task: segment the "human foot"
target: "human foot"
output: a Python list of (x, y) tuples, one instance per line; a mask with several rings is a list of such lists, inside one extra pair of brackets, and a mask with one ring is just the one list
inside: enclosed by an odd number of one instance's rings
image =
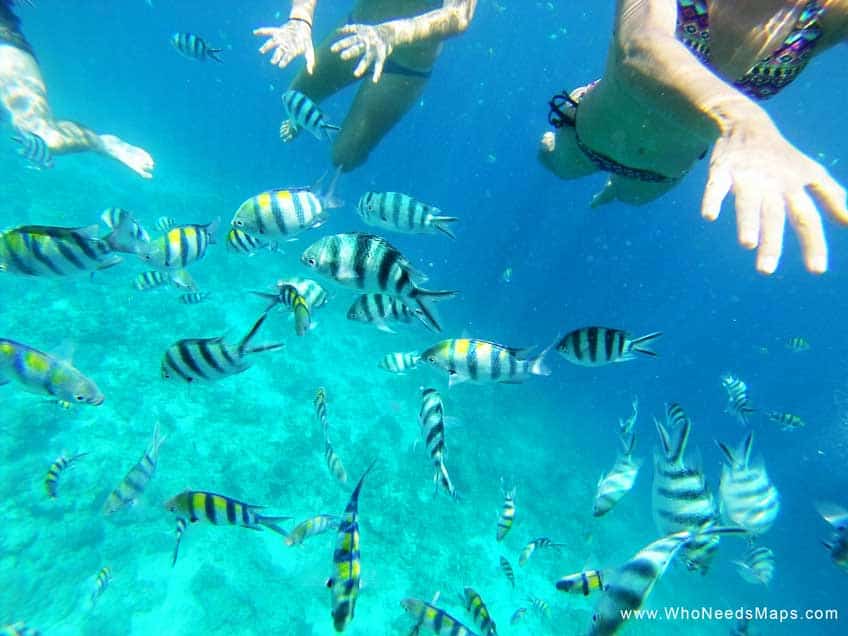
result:
[(148, 152), (141, 148), (133, 146), (113, 135), (100, 135), (100, 139), (103, 144), (103, 152), (119, 161), (144, 178), (152, 178), (152, 172), (155, 166), (153, 158)]

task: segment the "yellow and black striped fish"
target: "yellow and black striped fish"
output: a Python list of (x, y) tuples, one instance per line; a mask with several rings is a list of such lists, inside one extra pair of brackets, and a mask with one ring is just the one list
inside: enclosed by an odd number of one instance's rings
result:
[(380, 368), (397, 375), (404, 375), (406, 371), (410, 370), (416, 367), (421, 359), (420, 355), (416, 352), (394, 352), (385, 355), (378, 364)]
[(537, 548), (557, 548), (562, 547), (566, 544), (558, 543), (554, 543), (549, 537), (539, 537), (529, 542), (521, 552), (519, 558), (519, 566), (523, 567), (528, 561)]
[(346, 483), (347, 479), (347, 474), (341, 460), (334, 450), (329, 438), (329, 425), (327, 415), (326, 391), (322, 386), (316, 393), (314, 404), (317, 418), (322, 427), (325, 441), (325, 457), (326, 463), (331, 474), (341, 483)]
[(357, 212), (366, 224), (394, 231), (411, 234), (433, 234), (440, 232), (452, 238), (456, 237), (447, 224), (459, 221), (456, 217), (443, 215), (439, 208), (425, 203), (403, 193), (393, 192), (367, 192), (360, 199), (357, 205)]
[(661, 336), (662, 332), (654, 332), (638, 338), (631, 338), (630, 334), (623, 330), (596, 326), (577, 329), (565, 335), (556, 346), (558, 352), (568, 361), (581, 366), (600, 366), (635, 359), (635, 352), (654, 357), (656, 353), (648, 347), (649, 343)]
[(550, 619), (550, 607), (548, 603), (542, 599), (537, 597), (529, 596), (527, 599), (531, 606), (542, 618), (546, 619)]
[(754, 434), (751, 430), (735, 452), (722, 443), (717, 441), (726, 462), (723, 466), (719, 489), (721, 501), (721, 511), (723, 518), (757, 535), (765, 533), (773, 526), (780, 509), (780, 500), (778, 491), (769, 477), (763, 461), (752, 461), (751, 457)]
[(401, 607), (417, 621), (410, 634), (415, 635), (419, 634), (422, 627), (427, 628), (434, 633), (441, 636), (477, 636), (455, 618), (443, 610), (436, 607), (430, 603), (415, 598), (407, 598), (401, 601)]
[(805, 427), (805, 421), (799, 416), (795, 414), (775, 411), (771, 411), (766, 414), (769, 420), (774, 422), (781, 427), (782, 431), (793, 431)]
[(207, 252), (209, 245), (215, 243), (214, 233), (219, 221), (215, 221), (209, 224), (199, 225), (193, 224), (174, 227), (167, 231), (164, 235), (152, 240), (138, 252), (142, 259), (154, 266), (166, 269), (181, 269), (204, 258)]
[(268, 516), (258, 513), (264, 506), (246, 503), (227, 496), (211, 492), (186, 490), (166, 502), (165, 506), (167, 510), (186, 516), (191, 523), (206, 521), (215, 525), (235, 525), (256, 530), (260, 530), (264, 527), (284, 536), (288, 532), (276, 523), (292, 518), (285, 516)]
[(62, 472), (78, 459), (86, 455), (88, 453), (81, 453), (73, 455), (69, 457), (62, 453), (51, 465), (45, 477), (45, 487), (48, 497), (54, 500), (58, 495), (58, 484), (59, 478)]
[(165, 233), (176, 226), (177, 224), (176, 220), (172, 217), (166, 216), (160, 216), (156, 221), (154, 226), (159, 232)]
[(461, 382), (470, 381), (475, 382), (520, 383), (534, 375), (549, 375), (550, 371), (544, 364), (544, 359), (550, 348), (546, 348), (538, 355), (530, 357), (527, 349), (518, 349), (479, 339), (459, 338), (444, 340), (421, 352), (421, 360), (448, 373), (450, 386)]
[(129, 211), (122, 208), (108, 208), (101, 215), (101, 219), (112, 232), (104, 239), (114, 251), (136, 254), (151, 240), (148, 233)]
[(116, 255), (107, 242), (97, 237), (98, 225), (71, 228), (32, 225), (19, 227), (0, 232), (0, 271), (23, 276), (66, 276), (87, 273), (117, 265), (123, 260)]
[(360, 540), (358, 520), (358, 499), (364, 480), (375, 464), (375, 459), (361, 476), (346, 507), (339, 526), (333, 558), (333, 575), (327, 582), (327, 586), (332, 592), (332, 609), (331, 614), (336, 632), (343, 632), (347, 626), (354, 618), (355, 608), (359, 592), (361, 571), (359, 546)]
[(510, 531), (513, 525), (516, 511), (515, 499), (516, 488), (514, 487), (508, 490), (504, 490), (502, 480), (502, 490), (504, 497), (504, 501), (497, 525), (497, 541), (502, 541)]
[(36, 629), (27, 626), (24, 622), (18, 621), (18, 622), (7, 624), (0, 626), (0, 636), (40, 636), (40, 632)]
[(481, 636), (497, 636), (496, 625), (489, 612), (488, 609), (480, 595), (472, 587), (464, 587), (464, 602), (466, 609), (472, 616), (476, 625), (481, 629)]
[(285, 539), (286, 546), (290, 546), (300, 545), (307, 538), (321, 534), (334, 527), (337, 527), (340, 521), (338, 517), (333, 515), (320, 514), (305, 520), (293, 528)]
[(308, 130), (317, 140), (330, 139), (330, 131), (337, 132), (340, 128), (327, 122), (325, 117), (316, 103), (304, 94), (295, 90), (287, 90), (282, 96), (282, 102), (288, 118), (288, 128), (292, 137), (299, 129)]
[(739, 378), (731, 374), (726, 374), (721, 377), (721, 382), (727, 393), (728, 397), (728, 404), (726, 408), (726, 412), (736, 417), (739, 423), (743, 426), (748, 426), (751, 414), (755, 411), (748, 396), (748, 389), (746, 383)]
[(90, 600), (91, 605), (93, 606), (108, 586), (112, 579), (112, 574), (111, 570), (108, 566), (104, 566), (98, 573), (95, 581), (94, 588), (91, 595)]
[(226, 238), (226, 245), (229, 250), (236, 253), (252, 256), (261, 250), (266, 249), (273, 252), (275, 249), (275, 245), (268, 241), (254, 237), (254, 236), (233, 226), (229, 231)]
[(445, 458), (447, 450), (445, 440), (445, 425), (444, 406), (440, 394), (433, 388), (422, 387), (422, 401), (419, 413), (419, 421), (421, 434), (434, 467), (434, 482), (436, 489), (441, 485), (445, 492), (454, 499), (458, 499), (458, 494), (449, 475), (445, 462)]
[(180, 545), (182, 537), (188, 525), (188, 521), (183, 516), (178, 516), (176, 522), (175, 537), (175, 545), (172, 558), (172, 567), (174, 566), (177, 560)]
[(796, 336), (788, 339), (786, 343), (786, 348), (795, 353), (807, 351), (811, 348), (810, 344), (805, 338)]
[(307, 300), (294, 285), (284, 284), (278, 286), (277, 293), (273, 294), (257, 291), (251, 292), (261, 297), (271, 300), (271, 303), (266, 310), (267, 311), (278, 305), (282, 305), (291, 309), (294, 317), (295, 327), (295, 331), (298, 336), (302, 336), (309, 330), (311, 322), (310, 306)]
[(169, 273), (156, 270), (149, 271), (140, 273), (133, 281), (133, 287), (139, 291), (147, 291), (155, 289), (171, 283), (171, 277)]
[(159, 455), (159, 450), (164, 438), (160, 436), (158, 421), (154, 428), (152, 441), (138, 462), (130, 469), (121, 482), (108, 496), (103, 507), (103, 514), (110, 515), (126, 506), (130, 506), (135, 504), (154, 475)]
[(514, 589), (515, 586), (515, 578), (514, 571), (510, 563), (504, 556), (500, 556), (500, 567), (503, 572), (511, 584)]
[(231, 223), (232, 227), (256, 237), (284, 237), (290, 239), (309, 229), (318, 227), (326, 221), (328, 208), (337, 206), (331, 200), (320, 197), (308, 187), (301, 187), (266, 191), (254, 196), (243, 202), (235, 213)]
[(604, 580), (602, 570), (591, 569), (562, 577), (555, 584), (557, 589), (566, 593), (579, 594), (586, 596), (604, 588)]
[(179, 302), (186, 305), (191, 305), (203, 303), (211, 296), (210, 292), (203, 292), (197, 291), (195, 292), (188, 292), (181, 294), (178, 298)]

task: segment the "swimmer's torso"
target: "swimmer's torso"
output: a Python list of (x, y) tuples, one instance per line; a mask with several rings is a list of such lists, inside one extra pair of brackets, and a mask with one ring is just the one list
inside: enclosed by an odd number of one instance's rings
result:
[[(374, 24), (397, 19), (411, 18), (442, 7), (444, 3), (440, 0), (357, 0), (351, 13), (351, 21), (355, 23)], [(395, 49), (391, 57), (395, 62), (416, 70), (427, 71), (431, 69), (441, 49), (441, 41), (428, 41)]]

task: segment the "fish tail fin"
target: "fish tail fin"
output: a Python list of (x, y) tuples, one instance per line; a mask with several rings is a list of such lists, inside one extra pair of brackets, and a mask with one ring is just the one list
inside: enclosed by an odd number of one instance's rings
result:
[(106, 242), (113, 251), (118, 252), (140, 255), (148, 245), (147, 242), (133, 236), (133, 231), (135, 226), (141, 227), (131, 214), (126, 213), (121, 220), (103, 240)]
[(273, 531), (274, 532), (279, 534), (284, 537), (288, 536), (289, 532), (280, 526), (279, 523), (293, 518), (289, 516), (266, 516), (257, 514), (254, 516), (256, 523)]
[(530, 373), (534, 375), (544, 376), (548, 376), (552, 373), (550, 369), (544, 362), (545, 358), (552, 348), (556, 345), (557, 341), (555, 341), (550, 344), (532, 359), (529, 369)]
[(449, 227), (445, 226), (446, 223), (451, 223), (459, 221), (458, 217), (446, 216), (436, 216), (432, 218), (432, 223), (435, 228), (452, 239), (456, 239), (455, 235)]
[(274, 343), (252, 347), (248, 347), (251, 339), (255, 336), (267, 317), (268, 311), (266, 310), (254, 324), (250, 330), (238, 344), (237, 349), (240, 356), (248, 354), (256, 353), (278, 349), (283, 347), (285, 343)]
[(375, 458), (362, 474), (351, 496), (351, 501), (355, 501), (357, 500), (363, 484), (366, 477), (371, 471), (377, 462), (377, 458)]
[(341, 131), (341, 127), (337, 125), (332, 124), (326, 123), (321, 124), (321, 129), (323, 130), (328, 141), (332, 141), (332, 134), (337, 133)]
[(207, 48), (206, 52), (208, 57), (220, 63), (223, 63), (223, 60), (217, 55), (222, 52), (223, 52), (223, 48)]
[(158, 456), (160, 447), (167, 437), (160, 434), (160, 423), (158, 420), (155, 422), (152, 440), (150, 446), (150, 453), (154, 458)]
[(270, 301), (270, 303), (264, 312), (266, 313), (275, 307), (279, 302), (279, 295), (265, 292), (255, 291), (251, 291), (251, 293), (265, 299)]
[(437, 301), (455, 296), (458, 292), (454, 290), (429, 290), (418, 288), (414, 288), (411, 294), (411, 298), (414, 299), (421, 313), (419, 316), (431, 330), (437, 332), (441, 331), (438, 314), (435, 309), (426, 302), (426, 300)]
[(630, 350), (636, 352), (655, 357), (658, 354), (649, 348), (649, 344), (654, 340), (662, 336), (662, 332), (653, 332), (633, 340), (631, 342)]
[(325, 212), (329, 209), (339, 208), (344, 206), (344, 201), (335, 195), (335, 190), (340, 176), (343, 170), (340, 165), (334, 171), (329, 184), (325, 191), (323, 187), (322, 183), (327, 173), (324, 173), (313, 185), (312, 189), (321, 202)]

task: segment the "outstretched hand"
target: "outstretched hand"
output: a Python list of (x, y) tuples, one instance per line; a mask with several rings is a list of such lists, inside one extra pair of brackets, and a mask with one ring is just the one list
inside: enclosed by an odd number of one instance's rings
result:
[(393, 49), (389, 35), (383, 27), (360, 24), (350, 24), (342, 27), (338, 30), (339, 34), (347, 36), (335, 42), (331, 48), (331, 52), (339, 54), (342, 60), (347, 61), (359, 58), (359, 62), (354, 70), (354, 76), (358, 78), (363, 76), (373, 64), (374, 68), (372, 80), (375, 84), (380, 80), (385, 62)]
[(315, 55), (311, 35), (311, 29), (309, 24), (301, 20), (290, 20), (279, 27), (266, 27), (258, 28), (253, 31), (254, 35), (268, 38), (259, 49), (260, 54), (264, 54), (274, 49), (270, 62), (284, 69), (291, 61), (301, 55), (305, 57), (307, 73), (312, 74), (315, 66)]
[(825, 168), (802, 153), (783, 138), (770, 121), (752, 125), (743, 123), (719, 138), (711, 154), (709, 177), (702, 202), (702, 216), (711, 222), (718, 218), (723, 200), (731, 191), (735, 198), (738, 236), (739, 242), (748, 249), (757, 249), (756, 267), (761, 273), (770, 274), (776, 270), (782, 251), (785, 220), (787, 215), (800, 243), (806, 267), (812, 273), (824, 273), (828, 265), (828, 251), (818, 205), (840, 223), (848, 224), (845, 189), (833, 179)]

